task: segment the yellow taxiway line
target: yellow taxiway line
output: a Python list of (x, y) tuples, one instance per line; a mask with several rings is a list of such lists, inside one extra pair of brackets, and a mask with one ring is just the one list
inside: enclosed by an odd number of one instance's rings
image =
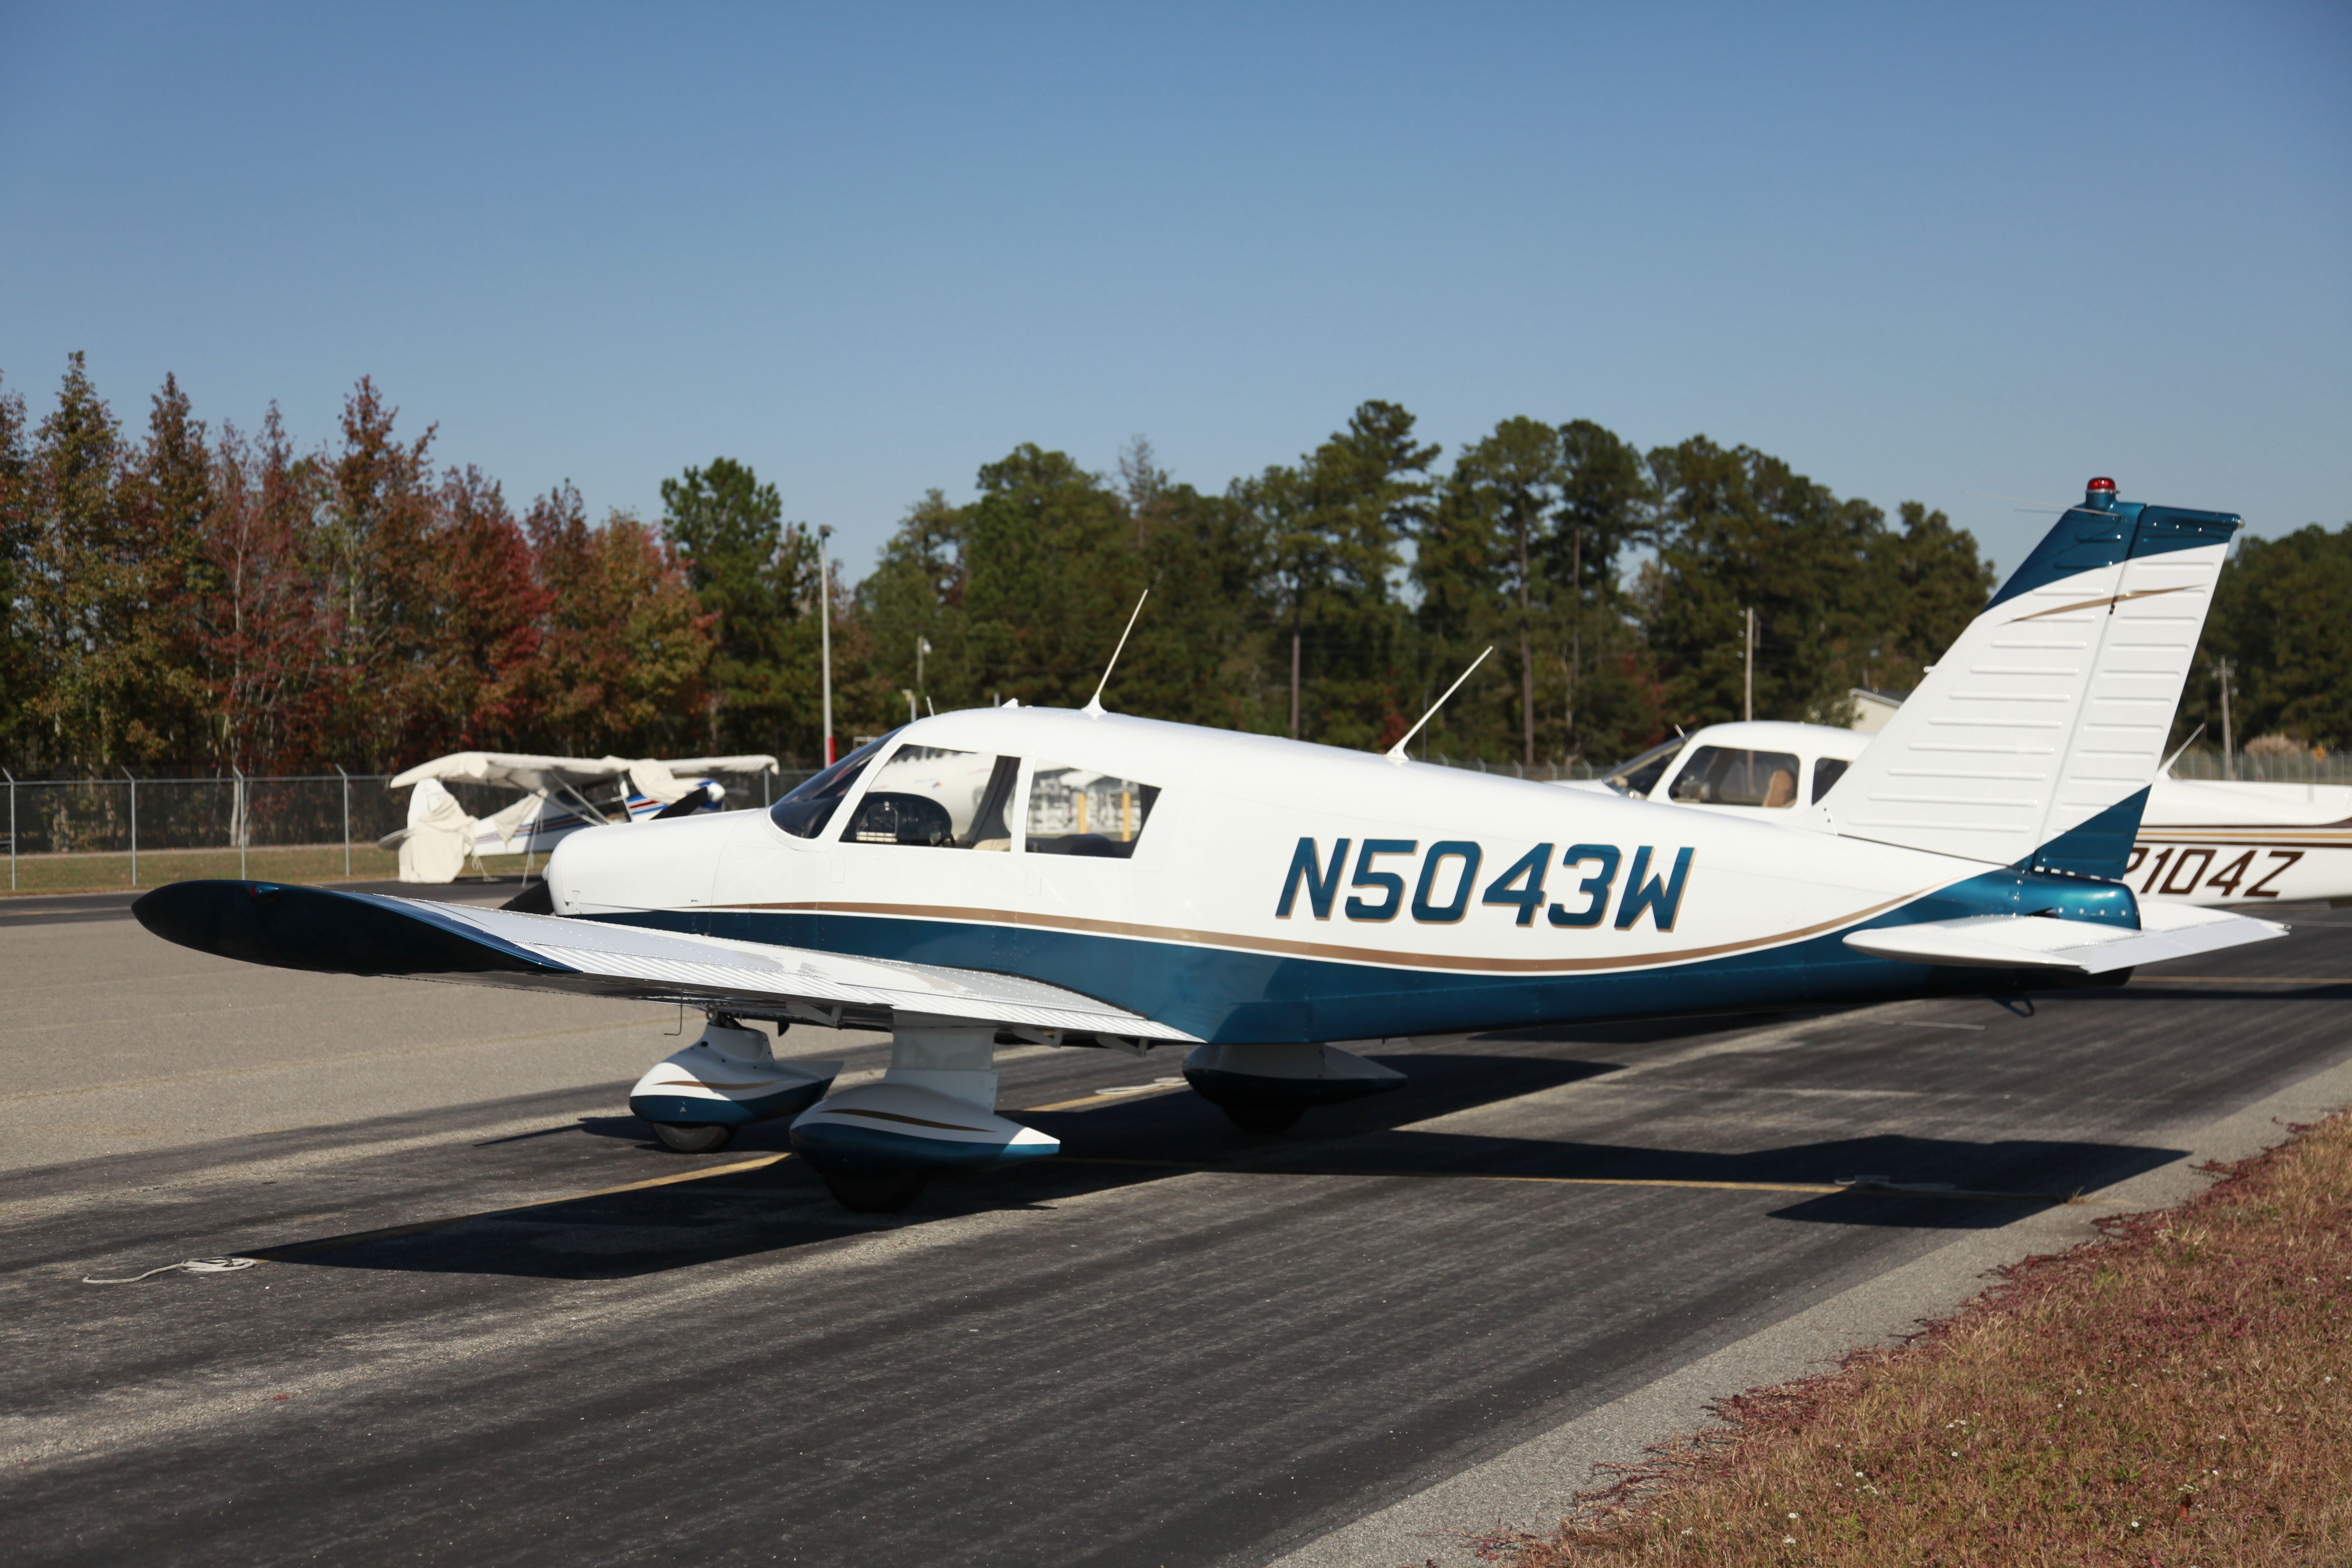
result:
[(1610, 1186), (1786, 1193), (1824, 1195), (1854, 1193), (1880, 1195), (1983, 1201), (2079, 1204), (2088, 1201), (2078, 1194), (1992, 1192), (1879, 1183), (1818, 1184), (1657, 1178), (1605, 1178), (1446, 1171), (1393, 1170), (1298, 1166), (1250, 1166), (1117, 1157), (1058, 1155), (1060, 1163), (1153, 1168), (1225, 1174), (1380, 1178), (1402, 1177), (1581, 1186)]
[(2318, 986), (2352, 984), (2352, 978), (2296, 976), (2217, 976), (2153, 973), (2135, 978), (2135, 985), (2164, 984), (2306, 985)]
[(787, 1152), (588, 1191), (508, 1205), (496, 1208), (256, 1251), (244, 1255), (272, 1261), (322, 1249), (410, 1236), (481, 1217), (540, 1206), (552, 1205), (751, 1171), (772, 1166), (794, 1157)]
[[(415, 1235), (474, 1219), (539, 1206), (553, 1205), (760, 1170), (794, 1157), (786, 1152), (592, 1190), (503, 1205), (495, 1208), (255, 1251), (245, 1255), (270, 1262), (324, 1249)], [(1022, 1110), (1024, 1114), (1107, 1105), (1188, 1087), (1178, 1083), (1146, 1086)]]
[[(1960, 1200), (2077, 1204), (2086, 1201), (2078, 1195), (2034, 1193), (2005, 1193), (1855, 1184), (1849, 1184), (1654, 1178), (1580, 1177), (1444, 1171), (1374, 1170), (1300, 1166), (1240, 1166), (1180, 1161), (1060, 1154), (1058, 1162), (1208, 1173), (1375, 1178), (1408, 1177), (1550, 1185), (1624, 1187), (1780, 1193), (1828, 1196), (1849, 1193)], [(794, 1156), (785, 1152), (585, 1191), (506, 1205), (498, 1207), (244, 1253), (264, 1261), (278, 1261), (322, 1250), (412, 1236), (479, 1218), (772, 1168)], [(1021, 1109), (1026, 1114), (1098, 1107), (1173, 1091), (1188, 1086), (1178, 1083), (1153, 1085)]]

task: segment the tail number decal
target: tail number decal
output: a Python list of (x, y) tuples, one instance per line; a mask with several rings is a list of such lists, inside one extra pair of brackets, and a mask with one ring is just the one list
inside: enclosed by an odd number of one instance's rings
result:
[[(1408, 911), (1416, 923), (1459, 924), (1470, 910), (1484, 858), (1482, 846), (1468, 840), (1440, 840), (1424, 847), (1415, 839), (1335, 840), (1327, 858), (1316, 838), (1298, 839), (1284, 879), (1275, 912), (1277, 919), (1293, 919), (1303, 893), (1312, 919), (1331, 920), (1352, 849), (1357, 853), (1341, 911), (1349, 921), (1389, 922)], [(1665, 852), (1648, 845), (1634, 847), (1620, 896), (1617, 874), (1627, 862), (1624, 851), (1615, 845), (1575, 844), (1558, 853), (1554, 844), (1538, 844), (1514, 860), (1478, 892), (1478, 904), (1515, 910), (1514, 925), (1531, 928), (1539, 910), (1553, 927), (1633, 929), (1645, 915), (1661, 932), (1675, 930), (1695, 854), (1688, 847)], [(1546, 884), (1554, 866), (1575, 879), (1562, 900), (1548, 902)], [(1419, 856), (1418, 873), (1382, 868), (1380, 860)], [(1618, 898), (1612, 923), (1610, 908), (1613, 894)]]
[[(2147, 868), (2137, 890), (2147, 894), (2186, 896), (2200, 890), (2236, 901), (2280, 898), (2282, 893), (2268, 885), (2305, 857), (2306, 850), (2247, 848), (2216, 867), (2230, 848), (2191, 845), (2160, 849), (2151, 858), (2148, 846), (2136, 844), (2123, 876), (2126, 880)], [(2267, 866), (2257, 868), (2256, 856), (2267, 856)]]

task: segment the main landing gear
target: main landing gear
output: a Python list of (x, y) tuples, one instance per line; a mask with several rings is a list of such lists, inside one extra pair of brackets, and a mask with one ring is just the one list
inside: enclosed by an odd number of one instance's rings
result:
[(789, 1134), (794, 1151), (822, 1175), (836, 1202), (856, 1213), (898, 1213), (915, 1202), (934, 1173), (983, 1169), (1059, 1152), (1056, 1139), (994, 1113), (999, 1079), (992, 1063), (994, 1026), (900, 1012), (895, 1016), (891, 1061), (881, 1080), (849, 1087), (815, 1104), (794, 1120)]
[[(738, 1128), (768, 1118), (791, 1117), (789, 1142), (845, 1209), (860, 1214), (896, 1214), (914, 1204), (938, 1172), (986, 1169), (1060, 1152), (1056, 1139), (995, 1113), (994, 1025), (902, 1013), (896, 1016), (890, 1067), (879, 1081), (862, 1083), (826, 1096), (842, 1064), (779, 1062), (764, 1032), (715, 1015), (700, 1038), (648, 1072), (631, 1094), (631, 1110), (649, 1123), (664, 1147), (680, 1153), (710, 1153), (726, 1146)], [(1336, 1046), (1305, 1044), (1202, 1045), (1184, 1060), (1184, 1079), (1244, 1132), (1265, 1136), (1288, 1131), (1310, 1108), (1344, 1102), (1401, 1087), (1404, 1075)]]
[(1255, 1134), (1276, 1134), (1291, 1129), (1309, 1108), (1348, 1101), (1402, 1087), (1405, 1076), (1360, 1056), (1329, 1044), (1202, 1045), (1185, 1058), (1183, 1076), (1197, 1092), (1219, 1107), (1240, 1131)]

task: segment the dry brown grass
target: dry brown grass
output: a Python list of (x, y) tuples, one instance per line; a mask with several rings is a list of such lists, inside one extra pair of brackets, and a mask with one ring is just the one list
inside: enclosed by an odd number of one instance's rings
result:
[(2107, 1239), (2010, 1268), (2000, 1286), (1901, 1349), (1858, 1355), (1836, 1374), (1744, 1395), (1719, 1407), (1726, 1427), (1664, 1447), (1593, 1494), (1554, 1537), (1490, 1537), (1480, 1553), (1524, 1568), (1611, 1564), (2130, 1565), (2134, 1568), (2249, 1568), (2292, 1563), (2352, 1564), (2352, 1114), (2337, 1114), (2269, 1153), (2220, 1171), (2221, 1181), (2182, 1208), (2109, 1221)]

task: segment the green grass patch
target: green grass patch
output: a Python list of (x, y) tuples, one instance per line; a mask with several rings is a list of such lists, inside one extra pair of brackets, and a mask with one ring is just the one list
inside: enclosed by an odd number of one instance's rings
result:
[[(150, 888), (182, 879), (248, 878), (312, 885), (346, 879), (345, 852), (341, 844), (251, 847), (242, 857), (236, 848), (142, 851), (137, 859), (137, 883), (131, 879), (131, 857), (126, 853), (81, 853), (19, 857), (15, 892), (20, 895), (110, 891)], [(397, 853), (355, 843), (349, 852), (350, 880), (390, 879), (398, 876)], [(520, 871), (522, 857), (495, 857), (485, 863), (493, 873)]]
[(2001, 1284), (1902, 1348), (1856, 1354), (1836, 1374), (1742, 1394), (1716, 1407), (1724, 1426), (1664, 1445), (1579, 1500), (1579, 1510), (1551, 1536), (1502, 1535), (1479, 1541), (1482, 1554), (1525, 1568), (1633, 1564), (2020, 1565), (2216, 1568), (2352, 1563), (2352, 1114), (2337, 1114), (2263, 1156), (2221, 1169), (2215, 1186), (2180, 1208), (2107, 1221), (2105, 1239), (2007, 1268)]

